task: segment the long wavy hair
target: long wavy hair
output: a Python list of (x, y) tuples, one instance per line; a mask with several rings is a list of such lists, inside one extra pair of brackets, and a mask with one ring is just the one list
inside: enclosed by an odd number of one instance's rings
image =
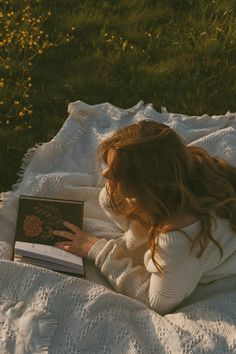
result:
[[(163, 269), (155, 259), (155, 254), (158, 250), (158, 237), (161, 232), (168, 231), (166, 227), (167, 221), (187, 212), (195, 216), (200, 222), (199, 234), (193, 240), (189, 238), (192, 243), (190, 250), (198, 246), (197, 257), (201, 257), (210, 240), (217, 246), (222, 257), (223, 253), (222, 247), (212, 236), (211, 229), (214, 219), (213, 214), (229, 220), (232, 228), (236, 233), (236, 168), (220, 158), (210, 156), (208, 152), (200, 147), (188, 146), (176, 132), (168, 126), (151, 120), (144, 120), (119, 130), (105, 140), (98, 146), (97, 154), (99, 163), (107, 163), (108, 152), (111, 148), (115, 150), (115, 155), (109, 167), (108, 191), (111, 201), (111, 206), (116, 213), (125, 215), (133, 219), (137, 219), (146, 226), (149, 231), (149, 243), (152, 254), (152, 260), (163, 277)], [(123, 203), (116, 203), (118, 193), (123, 199)]]

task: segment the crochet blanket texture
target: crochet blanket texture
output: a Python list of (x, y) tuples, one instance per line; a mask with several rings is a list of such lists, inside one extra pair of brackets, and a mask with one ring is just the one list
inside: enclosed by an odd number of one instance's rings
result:
[(137, 301), (112, 291), (108, 283), (90, 261), (85, 262), (87, 276), (85, 280), (64, 275), (27, 264), (15, 263), (11, 261), (19, 196), (21, 194), (69, 199), (81, 199), (85, 201), (84, 220), (84, 230), (101, 237), (109, 238), (120, 237), (121, 231), (105, 214), (98, 202), (98, 195), (104, 184), (95, 157), (96, 147), (100, 141), (117, 129), (144, 119), (150, 119), (167, 124), (179, 133), (188, 144), (200, 146), (208, 150), (212, 155), (221, 156), (236, 165), (236, 115), (230, 112), (220, 116), (189, 116), (166, 112), (158, 113), (150, 103), (145, 105), (142, 100), (135, 106), (125, 110), (108, 103), (89, 105), (81, 101), (69, 104), (68, 108), (69, 116), (58, 133), (50, 142), (39, 145), (29, 150), (23, 161), (20, 179), (10, 192), (2, 193), (3, 203), (0, 210), (0, 354), (11, 353), (19, 354), (42, 353), (60, 354), (99, 353), (146, 353), (236, 353), (236, 276), (230, 276), (206, 285), (199, 285), (196, 289), (173, 313), (161, 316)]

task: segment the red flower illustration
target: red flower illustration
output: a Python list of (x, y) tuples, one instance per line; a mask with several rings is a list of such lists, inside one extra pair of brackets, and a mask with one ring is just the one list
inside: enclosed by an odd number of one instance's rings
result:
[(27, 215), (24, 220), (24, 225), (23, 227), (25, 235), (29, 237), (33, 237), (38, 236), (40, 235), (42, 231), (42, 227), (43, 223), (41, 219), (35, 215), (33, 214), (31, 215)]

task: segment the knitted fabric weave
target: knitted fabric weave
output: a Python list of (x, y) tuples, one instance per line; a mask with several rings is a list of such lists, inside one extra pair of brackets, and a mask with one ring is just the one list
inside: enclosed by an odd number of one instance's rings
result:
[(4, 202), (0, 210), (0, 348), (0, 353), (15, 353), (19, 354), (38, 353), (66, 354), (83, 353), (230, 353), (236, 352), (236, 276), (230, 276), (206, 285), (200, 285), (175, 312), (162, 316), (152, 311), (139, 302), (112, 291), (105, 280), (88, 260), (86, 264), (87, 280), (74, 278), (29, 265), (20, 264), (11, 262), (12, 251), (18, 204), (18, 198), (20, 194), (71, 199), (83, 199), (85, 203), (84, 230), (101, 237), (114, 238), (121, 235), (121, 231), (105, 214), (98, 202), (98, 196), (103, 184), (98, 166), (95, 161), (95, 149), (98, 143), (116, 129), (143, 119), (151, 119), (167, 124), (175, 130), (191, 145), (201, 146), (214, 155), (223, 157), (236, 165), (236, 125), (235, 114), (228, 113), (221, 116), (188, 116), (164, 112), (160, 114), (154, 110), (151, 104), (145, 105), (142, 100), (135, 106), (129, 109), (122, 109), (107, 103), (91, 106), (79, 101), (69, 105), (69, 116), (56, 136), (49, 142), (31, 149), (24, 158), (21, 180), (8, 192), (2, 194)]

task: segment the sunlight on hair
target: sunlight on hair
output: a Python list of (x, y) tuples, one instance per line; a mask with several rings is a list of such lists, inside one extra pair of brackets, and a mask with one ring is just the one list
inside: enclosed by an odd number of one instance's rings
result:
[[(140, 220), (149, 230), (149, 239), (153, 261), (158, 270), (162, 274), (163, 270), (154, 258), (154, 254), (158, 251), (158, 234), (164, 230), (177, 216), (182, 214), (191, 215), (200, 221), (200, 232), (192, 243), (192, 250), (201, 247), (196, 254), (197, 258), (201, 256), (210, 240), (217, 246), (222, 256), (222, 248), (213, 238), (211, 234), (211, 227), (214, 219), (212, 213), (229, 219), (234, 230), (236, 231), (236, 168), (221, 160), (210, 156), (204, 149), (187, 145), (179, 135), (167, 125), (150, 120), (144, 120), (120, 129), (101, 143), (98, 148), (98, 157), (102, 163), (107, 164), (107, 157), (110, 150), (115, 149), (116, 153), (109, 167), (109, 173), (113, 176), (109, 184), (109, 192), (112, 206), (115, 212), (125, 215), (131, 218)], [(118, 189), (120, 201), (123, 197), (123, 203), (116, 203)], [(127, 197), (130, 202), (127, 204)]]

